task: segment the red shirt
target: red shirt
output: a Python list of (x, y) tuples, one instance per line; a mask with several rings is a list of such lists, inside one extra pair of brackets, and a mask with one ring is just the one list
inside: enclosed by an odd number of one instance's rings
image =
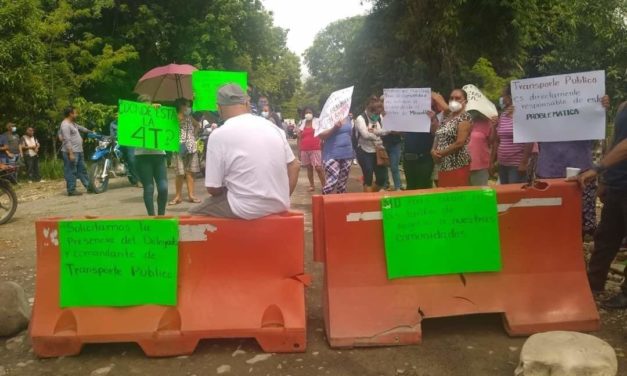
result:
[(314, 131), (313, 127), (304, 127), (301, 134), (300, 143), (300, 151), (312, 151), (321, 150), (321, 145), (319, 137), (314, 137)]

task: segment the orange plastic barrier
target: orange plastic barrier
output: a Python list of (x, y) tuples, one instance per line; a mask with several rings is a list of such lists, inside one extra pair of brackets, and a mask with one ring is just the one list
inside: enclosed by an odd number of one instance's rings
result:
[(304, 352), (306, 348), (306, 320), (304, 288), (311, 280), (304, 273), (304, 222), (302, 213), (287, 213), (252, 221), (199, 217), (180, 218), (179, 226), (193, 226), (187, 229), (200, 229), (201, 237), (207, 236), (205, 241), (187, 237), (181, 232), (179, 247), (178, 305), (174, 307), (151, 305), (121, 308), (93, 307), (60, 309), (59, 304), (59, 275), (60, 259), (58, 243), (51, 234), (56, 234), (58, 218), (36, 221), (37, 245), (37, 274), (35, 300), (30, 330), (34, 351), (40, 358), (79, 354), (84, 343), (137, 342), (148, 356), (171, 356), (193, 353), (200, 339), (216, 338), (253, 337), (266, 352)]
[[(538, 183), (537, 188), (525, 188), (518, 185), (496, 186), (499, 208), (499, 221), (503, 270), (497, 273), (475, 273), (387, 280), (380, 207), (381, 193), (316, 196), (313, 201), (314, 249), (315, 260), (325, 263), (323, 305), (327, 337), (332, 347), (391, 345), (419, 343), (421, 339), (421, 320), (431, 318), (482, 313), (503, 313), (505, 328), (510, 335), (524, 335), (551, 330), (593, 331), (599, 328), (599, 316), (587, 280), (581, 240), (581, 192), (575, 183), (552, 180)], [(399, 195), (410, 195), (435, 192), (443, 189), (401, 192)]]

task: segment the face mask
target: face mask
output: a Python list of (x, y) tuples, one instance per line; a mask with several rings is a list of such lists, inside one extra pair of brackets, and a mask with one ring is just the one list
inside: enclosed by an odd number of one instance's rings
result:
[(192, 112), (191, 108), (186, 108), (184, 112), (185, 115), (187, 116), (191, 115)]
[(453, 100), (449, 102), (449, 110), (452, 112), (457, 112), (461, 110), (463, 106), (462, 105), (461, 103), (455, 100)]
[(16, 133), (17, 132), (17, 128), (15, 127), (13, 127), (11, 128), (13, 133)]
[(305, 118), (307, 121), (311, 121), (313, 118), (313, 114), (307, 113), (306, 115), (305, 113)]
[(264, 111), (261, 113), (262, 117), (267, 118), (269, 117), (270, 113), (266, 111)]
[(502, 110), (503, 109), (505, 108), (504, 98), (503, 97), (499, 97), (499, 106)]
[(380, 120), (380, 116), (376, 114), (372, 114), (371, 116), (370, 114), (370, 120), (373, 122), (378, 122)]

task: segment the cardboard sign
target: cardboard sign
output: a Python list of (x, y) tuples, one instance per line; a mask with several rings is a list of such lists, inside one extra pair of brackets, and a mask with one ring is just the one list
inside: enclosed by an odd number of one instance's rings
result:
[(178, 248), (178, 219), (137, 219), (135, 220), (97, 220), (63, 221), (59, 222), (60, 269), (60, 307), (112, 306), (130, 306), (147, 304), (176, 305), (177, 300)]
[(586, 72), (511, 81), (511, 86), (514, 109), (514, 142), (519, 143), (588, 140), (605, 139), (606, 112), (600, 102), (605, 93), (605, 71), (592, 71)]
[(493, 189), (471, 190), (447, 192), (410, 196), (388, 197), (382, 199), (383, 225), (388, 278), (395, 278), (478, 272), (493, 272), (502, 270), (496, 196)]
[(315, 131), (314, 135), (317, 136), (324, 131), (333, 127), (336, 123), (345, 119), (349, 114), (351, 105), (354, 86), (349, 87), (332, 93), (327, 100), (320, 114), (320, 126)]
[(383, 123), (383, 128), (389, 131), (412, 132), (430, 132), (430, 127), (431, 121), (427, 114), (431, 109), (431, 88), (408, 88), (400, 89), (396, 88), (394, 89), (384, 89), (384, 99), (385, 117)]
[(475, 86), (471, 84), (463, 86), (463, 90), (466, 91), (468, 97), (468, 101), (466, 105), (466, 112), (475, 111), (480, 113), (484, 116), (489, 119), (493, 117), (498, 116), (498, 112), (496, 106)]
[(219, 88), (225, 85), (233, 83), (239, 85), (245, 94), (247, 91), (247, 72), (212, 71), (196, 71), (192, 73), (192, 87), (194, 95), (193, 108), (193, 112), (206, 111), (217, 111), (217, 95)]
[(177, 115), (176, 109), (172, 107), (161, 106), (157, 108), (149, 104), (123, 100), (119, 100), (118, 127), (118, 141), (121, 146), (140, 147), (140, 148), (178, 152), (179, 148), (180, 127)]

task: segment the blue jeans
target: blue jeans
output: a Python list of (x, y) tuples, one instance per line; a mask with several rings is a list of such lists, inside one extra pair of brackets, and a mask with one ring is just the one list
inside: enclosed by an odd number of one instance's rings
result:
[(517, 184), (524, 183), (527, 177), (523, 174), (520, 174), (518, 170), (518, 166), (499, 166), (498, 169), (500, 184)]
[(400, 143), (393, 145), (387, 145), (385, 148), (389, 158), (390, 162), (390, 168), (395, 190), (401, 190), (400, 164), (402, 144)]
[(156, 185), (157, 191), (157, 215), (164, 215), (168, 196), (168, 187), (166, 161), (166, 155), (138, 155), (135, 160), (136, 164), (136, 169), (143, 186), (143, 196), (145, 205), (148, 215), (155, 216), (154, 201), (154, 191)]
[(123, 146), (119, 146), (119, 149), (126, 164), (128, 176), (132, 176), (136, 181), (140, 181), (136, 166), (134, 148), (130, 147)]
[(68, 194), (75, 192), (76, 188), (76, 179), (78, 178), (86, 189), (89, 189), (89, 181), (84, 159), (84, 152), (74, 152), (74, 161), (70, 161), (67, 152), (62, 152), (62, 155), (64, 163), (64, 177), (66, 181), (66, 185)]

